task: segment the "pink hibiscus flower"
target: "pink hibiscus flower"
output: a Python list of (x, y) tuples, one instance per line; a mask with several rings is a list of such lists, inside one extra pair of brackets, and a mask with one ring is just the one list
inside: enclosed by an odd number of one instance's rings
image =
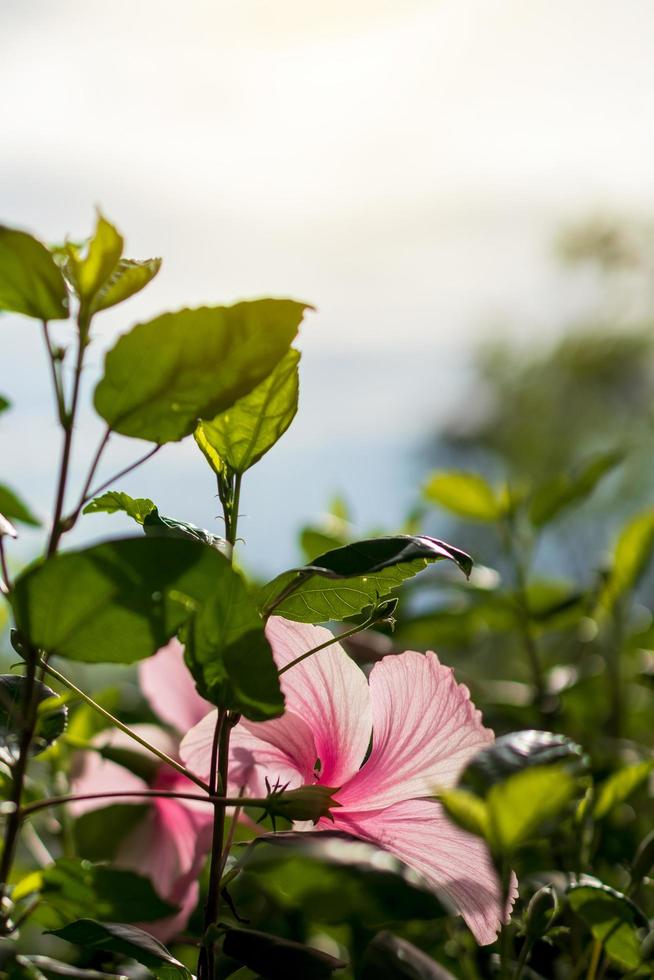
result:
[[(142, 923), (142, 927), (164, 942), (183, 930), (198, 900), (199, 888), (197, 880), (210, 847), (213, 812), (211, 806), (191, 801), (164, 798), (151, 801), (138, 799), (81, 801), (71, 805), (76, 815), (114, 803), (141, 805), (146, 801), (149, 805), (147, 814), (120, 844), (115, 860), (116, 866), (137, 872), (150, 879), (161, 898), (178, 907), (177, 913), (155, 923)], [(157, 715), (180, 735), (192, 728), (212, 707), (197, 694), (192, 678), (183, 662), (183, 649), (177, 640), (173, 640), (153, 656), (139, 665), (139, 680), (142, 691)], [(195, 784), (164, 763), (158, 767), (154, 780), (150, 785), (127, 769), (93, 752), (86, 752), (71, 791), (78, 793), (137, 791), (147, 789), (201, 793)], [(179, 738), (153, 725), (137, 726), (138, 733), (172, 757), (178, 757)], [(113, 730), (96, 736), (95, 743), (146, 753), (144, 749), (122, 732)]]
[[(491, 741), (494, 734), (482, 725), (480, 712), (472, 705), (467, 688), (455, 681), (452, 670), (440, 664), (436, 654), (411, 652), (385, 657), (373, 667), (369, 680), (337, 643), (286, 671), (281, 678), (287, 708), (281, 718), (266, 722), (241, 721), (233, 731), (230, 752), (230, 781), (232, 793), (244, 786), (256, 797), (266, 794), (266, 781), (296, 787), (313, 783), (339, 788), (334, 795), (341, 807), (332, 811), (334, 822), (322, 819), (319, 828), (336, 829), (380, 845), (425, 876), (449, 904), (461, 913), (480, 945), (493, 942), (508, 912), (502, 906), (499, 882), (484, 843), (451, 823), (432, 796), (436, 787), (452, 787), (468, 760)], [(269, 619), (266, 630), (278, 669), (332, 636), (325, 628), (293, 623), (277, 617)], [(180, 751), (185, 764), (200, 776), (208, 779), (216, 711), (197, 724), (183, 740)]]

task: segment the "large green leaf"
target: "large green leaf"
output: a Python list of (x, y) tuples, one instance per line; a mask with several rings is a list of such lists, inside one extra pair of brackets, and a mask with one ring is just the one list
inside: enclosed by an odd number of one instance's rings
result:
[(141, 290), (155, 277), (161, 266), (161, 258), (153, 258), (145, 260), (121, 259), (105, 284), (98, 293), (93, 304), (94, 311), (100, 311), (111, 307), (120, 303)]
[[(0, 675), (0, 761), (12, 766), (20, 754), (21, 737), (25, 726), (25, 696), (26, 678), (19, 675)], [(35, 755), (43, 751), (59, 737), (66, 728), (68, 709), (54, 700), (50, 709), (39, 713), (33, 738), (30, 747), (30, 753)], [(39, 703), (44, 703), (44, 709), (48, 708), (47, 702), (56, 698), (55, 692), (45, 685), (37, 682), (36, 695)]]
[(502, 517), (508, 509), (508, 500), (505, 493), (499, 494), (480, 474), (458, 471), (434, 473), (428, 480), (423, 490), (424, 495), (430, 502), (438, 504), (456, 515), (473, 520), (493, 522)]
[(455, 980), (453, 975), (412, 943), (385, 930), (377, 934), (365, 950), (361, 966), (360, 980)]
[(255, 872), (262, 887), (271, 892), (287, 907), (302, 909), (305, 914), (316, 921), (333, 924), (355, 923), (372, 929), (383, 922), (411, 919), (432, 920), (449, 914), (449, 903), (444, 904), (444, 896), (432, 883), (388, 852), (373, 844), (337, 831), (291, 832), (263, 835), (245, 852), (242, 862), (246, 870)]
[(315, 948), (270, 934), (250, 929), (227, 929), (222, 950), (225, 954), (257, 972), (265, 980), (288, 980), (293, 976), (304, 980), (330, 980), (334, 971), (345, 966), (345, 962)]
[(59, 858), (56, 862), (34, 875), (34, 883), (41, 896), (42, 911), (39, 916), (40, 923), (50, 928), (56, 928), (76, 918), (90, 916), (110, 921), (137, 922), (151, 922), (171, 915), (178, 911), (175, 907), (159, 897), (148, 879), (136, 873), (82, 860), (69, 858)]
[(290, 425), (297, 411), (299, 386), (298, 365), (301, 354), (292, 348), (267, 378), (246, 396), (240, 399), (227, 411), (210, 421), (200, 422), (195, 431), (195, 440), (216, 473), (222, 472), (226, 464), (234, 473), (242, 474), (259, 460), (279, 439)]
[(52, 930), (50, 934), (87, 949), (97, 949), (120, 954), (132, 958), (150, 970), (158, 980), (192, 980), (190, 971), (177, 960), (172, 955), (163, 945), (146, 932), (134, 926), (116, 923), (101, 923), (89, 918), (82, 918), (68, 924), (60, 929)]
[(172, 636), (191, 615), (198, 611), (216, 587), (226, 561), (216, 550), (189, 540), (139, 537), (108, 542), (81, 551), (64, 553), (32, 566), (17, 579), (11, 598), (18, 630), (34, 646), (51, 654), (88, 662), (132, 662), (151, 655)]
[(38, 527), (41, 523), (24, 502), (10, 489), (7, 486), (0, 484), (0, 513), (13, 521), (17, 521), (31, 526)]
[(69, 316), (67, 288), (62, 274), (49, 250), (39, 240), (24, 232), (0, 225), (0, 309), (19, 313), (42, 320), (65, 319)]
[(193, 619), (185, 632), (185, 660), (195, 680), (199, 692), (205, 699), (218, 706), (237, 710), (254, 720), (263, 720), (281, 715), (284, 703), (270, 646), (265, 636), (263, 621), (249, 592), (240, 576), (226, 559), (222, 558), (214, 579), (215, 589), (211, 597)]
[(240, 303), (230, 307), (205, 307), (164, 314), (151, 321), (137, 325), (120, 339), (106, 357), (104, 374), (95, 391), (94, 406), (112, 429), (123, 434), (160, 443), (180, 440), (194, 430), (199, 419), (211, 419), (231, 406), (267, 377), (285, 355), (296, 334), (307, 305), (289, 300), (268, 299)]
[(648, 928), (648, 922), (636, 905), (624, 895), (595, 879), (583, 875), (579, 883), (571, 886), (568, 892), (568, 900), (571, 907), (587, 924), (596, 940), (602, 943), (608, 955), (625, 969), (634, 970), (640, 965), (642, 958), (639, 928)]
[(453, 561), (468, 575), (472, 566), (470, 556), (442, 541), (426, 536), (397, 535), (360, 541), (326, 553), (315, 559), (310, 565), (283, 573), (263, 587), (260, 599), (264, 614), (274, 613), (296, 621), (315, 623), (343, 619), (360, 612), (388, 594), (405, 580), (423, 570), (431, 563), (446, 559)]
[(617, 467), (624, 458), (624, 453), (619, 450), (595, 456), (582, 465), (579, 469), (571, 474), (563, 474), (556, 477), (538, 490), (532, 498), (529, 514), (532, 523), (539, 527), (544, 525), (556, 517), (564, 509), (574, 503), (581, 502), (590, 496), (603, 477)]

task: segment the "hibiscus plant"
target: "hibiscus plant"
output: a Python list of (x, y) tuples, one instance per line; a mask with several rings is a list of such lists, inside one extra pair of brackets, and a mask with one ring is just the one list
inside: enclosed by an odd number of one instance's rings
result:
[[(89, 242), (50, 247), (23, 231), (0, 227), (0, 310), (25, 316), (42, 335), (61, 437), (60, 464), (53, 480), (54, 507), (42, 555), (22, 569), (11, 559), (16, 526), (37, 521), (12, 486), (0, 486), (0, 586), (10, 622), (11, 659), (0, 681), (0, 760), (2, 847), (0, 862), (0, 967), (11, 980), (153, 975), (164, 980), (234, 978), (403, 978), (652, 975), (645, 890), (654, 853), (651, 836), (617, 857), (623, 871), (607, 884), (595, 875), (603, 821), (645, 785), (654, 763), (632, 746), (629, 766), (600, 772), (552, 706), (556, 692), (538, 644), (547, 617), (574, 615), (589, 629), (590, 609), (555, 596), (535, 609), (517, 530), (526, 519), (535, 533), (558, 510), (587, 495), (619, 461), (619, 454), (594, 460), (582, 472), (533, 493), (492, 487), (474, 474), (435, 473), (425, 487), (425, 499), (469, 519), (495, 523), (519, 572), (513, 595), (495, 595), (467, 552), (409, 524), (400, 532), (357, 539), (343, 514), (303, 534), (306, 562), (264, 583), (248, 580), (237, 561), (241, 481), (287, 430), (297, 412), (300, 352), (294, 346), (309, 305), (286, 299), (266, 299), (164, 313), (121, 334), (106, 355), (92, 398), (102, 428), (81, 486), (72, 486), (71, 461), (84, 400), (82, 382), (101, 313), (143, 289), (159, 271), (160, 259), (125, 259), (123, 237), (100, 215)], [(527, 710), (499, 715), (497, 739), (446, 656), (430, 651), (446, 626), (463, 642), (484, 623), (492, 597), (492, 626), (518, 637), (519, 674)], [(174, 442), (190, 437), (213, 474), (225, 525), (208, 530), (161, 513), (154, 500), (126, 495), (120, 480)], [(646, 564), (654, 529), (651, 513), (627, 533), (613, 567), (595, 591), (596, 619), (613, 623)], [(98, 513), (122, 515), (133, 533), (81, 548), (67, 546), (69, 532)], [(133, 462), (109, 477), (111, 450), (119, 438), (137, 440)], [(429, 607), (420, 582), (458, 597), (456, 614)], [(124, 667), (119, 687), (106, 687), (108, 664)]]

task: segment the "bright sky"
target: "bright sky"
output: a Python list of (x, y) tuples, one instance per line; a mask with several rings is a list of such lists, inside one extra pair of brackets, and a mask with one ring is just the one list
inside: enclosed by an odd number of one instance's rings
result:
[[(134, 257), (163, 254), (165, 268), (147, 292), (101, 322), (104, 342), (135, 319), (169, 307), (271, 294), (308, 299), (320, 309), (305, 333), (304, 421), (278, 459), (301, 469), (300, 453), (321, 438), (327, 452), (347, 420), (356, 419), (361, 439), (419, 426), (426, 410), (436, 410), (450, 362), (505, 313), (536, 333), (581, 308), (587, 295), (567, 285), (549, 256), (550, 238), (561, 222), (601, 207), (642, 216), (654, 209), (654, 128), (651, 124), (654, 60), (650, 54), (654, 12), (651, 0), (275, 0), (90, 0), (0, 0), (0, 220), (25, 226), (52, 240), (87, 235), (96, 203), (121, 227)], [(42, 475), (26, 448), (43, 422), (37, 410), (21, 415), (33, 342), (24, 325), (4, 320), (0, 389), (14, 397), (21, 445), (11, 441), (5, 423), (0, 438), (36, 481)], [(344, 483), (342, 458), (314, 488), (317, 498)], [(412, 365), (412, 399), (393, 389), (398, 364)], [(362, 377), (359, 369), (372, 349), (382, 360)], [(355, 468), (349, 479), (363, 487)]]

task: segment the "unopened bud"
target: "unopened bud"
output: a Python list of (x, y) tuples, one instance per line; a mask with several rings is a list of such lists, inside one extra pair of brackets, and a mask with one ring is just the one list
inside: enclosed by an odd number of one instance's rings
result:
[(534, 940), (546, 934), (550, 927), (558, 911), (559, 905), (558, 896), (551, 885), (547, 885), (535, 892), (528, 905), (525, 918), (526, 922), (525, 934), (528, 939)]
[(342, 806), (332, 796), (339, 788), (318, 785), (305, 785), (293, 790), (285, 790), (271, 793), (267, 798), (267, 811), (273, 817), (282, 817), (291, 821), (304, 821), (311, 820), (315, 825), (323, 816), (333, 820), (331, 809)]

